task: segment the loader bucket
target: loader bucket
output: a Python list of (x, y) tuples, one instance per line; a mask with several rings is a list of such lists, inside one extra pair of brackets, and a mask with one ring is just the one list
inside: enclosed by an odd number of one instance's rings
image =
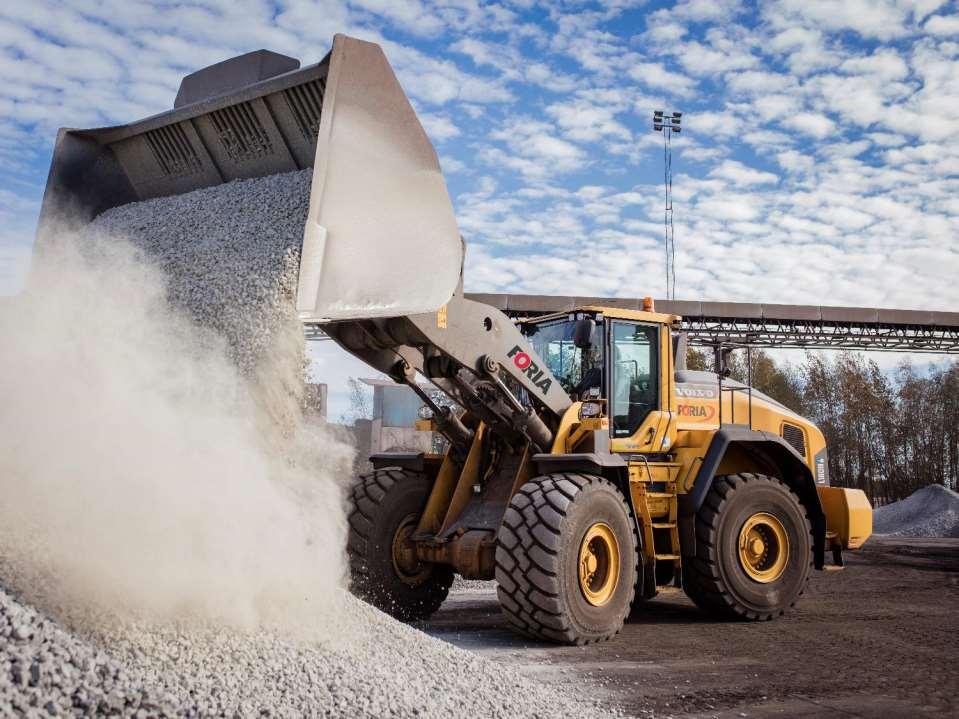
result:
[(85, 223), (111, 207), (162, 196), (180, 194), (229, 181), (313, 168), (309, 214), (303, 236), (297, 302), (299, 316), (306, 322), (406, 315), (438, 310), (450, 299), (460, 279), (462, 244), (436, 153), (379, 45), (337, 34), (331, 52), (319, 63), (302, 69), (296, 59), (261, 50), (214, 65), (184, 78), (172, 110), (128, 125), (85, 130), (59, 130), (38, 225), (37, 251), (65, 224)]

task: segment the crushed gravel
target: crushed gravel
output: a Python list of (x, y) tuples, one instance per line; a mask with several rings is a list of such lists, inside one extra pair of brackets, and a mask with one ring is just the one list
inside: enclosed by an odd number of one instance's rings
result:
[(226, 339), (236, 365), (250, 373), (276, 346), (276, 341), (292, 328), (302, 341), (302, 329), (292, 309), (303, 229), (307, 218), (312, 169), (297, 172), (273, 175), (257, 179), (227, 183), (176, 196), (164, 197), (113, 208), (99, 215), (88, 227), (86, 233), (95, 243), (115, 236), (127, 239), (158, 264), (167, 278), (170, 303), (187, 311), (198, 323)]
[(875, 509), (873, 515), (873, 528), (875, 533), (896, 536), (959, 538), (959, 494), (941, 485), (933, 484), (918, 490), (905, 499)]
[(524, 677), (512, 670), (402, 624), (344, 593), (336, 630), (326, 639), (320, 637), (307, 641), (264, 631), (242, 633), (215, 627), (119, 623), (89, 635), (72, 633), (0, 589), (0, 707), (34, 716), (199, 716), (442, 717), (457, 716), (506, 717), (605, 716), (604, 709), (564, 698), (562, 688)]
[[(215, 618), (191, 615), (177, 620), (102, 610), (94, 620), (77, 621), (68, 613), (57, 613), (57, 602), (41, 602), (47, 613), (34, 609), (15, 589), (17, 582), (0, 558), (0, 715), (9, 710), (29, 716), (131, 716), (506, 717), (603, 716), (605, 709), (579, 699), (565, 687), (527, 677), (398, 622), (346, 593), (340, 576), (329, 577), (333, 596), (307, 625), (293, 628), (265, 623), (245, 628), (217, 623)], [(105, 212), (88, 228), (87, 240), (126, 237), (164, 271), (169, 301), (210, 331), (242, 372), (251, 378), (274, 420), (296, 421), (292, 406), (302, 383), (302, 331), (293, 309), (298, 249), (308, 202), (310, 171), (220, 185), (184, 195), (128, 205)], [(337, 552), (337, 547), (317, 547), (318, 552)]]
[(175, 699), (152, 694), (142, 683), (137, 682), (121, 664), (95, 645), (76, 636), (28, 606), (19, 602), (0, 586), (0, 715), (55, 716), (71, 713), (82, 716), (132, 714), (141, 709), (151, 715), (174, 714), (176, 706)]

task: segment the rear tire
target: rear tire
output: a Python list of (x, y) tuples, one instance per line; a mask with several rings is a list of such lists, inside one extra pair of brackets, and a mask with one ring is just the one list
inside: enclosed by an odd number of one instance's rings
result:
[(712, 614), (723, 618), (753, 620), (769, 620), (793, 606), (807, 585), (812, 560), (810, 524), (805, 510), (796, 495), (779, 479), (763, 475), (746, 473), (717, 477), (696, 517), (696, 554), (684, 562), (683, 582), (685, 592), (696, 605)]
[(450, 566), (420, 562), (416, 558), (408, 539), (428, 499), (431, 483), (424, 474), (399, 469), (380, 469), (360, 476), (351, 493), (347, 547), (350, 565), (352, 593), (399, 620), (410, 621), (426, 619), (438, 609), (447, 596), (453, 580), (453, 570)]
[(532, 638), (569, 644), (584, 644), (608, 639), (620, 631), (634, 599), (638, 561), (635, 525), (623, 497), (616, 487), (601, 477), (581, 474), (558, 473), (535, 478), (521, 487), (511, 500), (497, 537), (495, 576), (500, 605), (511, 626), (520, 633)]

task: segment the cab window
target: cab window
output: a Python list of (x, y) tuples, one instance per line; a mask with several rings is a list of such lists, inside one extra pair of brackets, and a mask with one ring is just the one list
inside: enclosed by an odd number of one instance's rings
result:
[(549, 370), (559, 381), (566, 392), (577, 397), (582, 397), (589, 389), (602, 389), (603, 343), (603, 331), (602, 324), (598, 324), (594, 345), (585, 349), (577, 348), (573, 341), (574, 323), (566, 320), (529, 326), (524, 331), (533, 348), (545, 362)]
[(612, 432), (614, 437), (624, 437), (632, 435), (639, 427), (648, 414), (659, 407), (658, 357), (658, 330), (656, 326), (642, 325), (624, 322), (613, 322), (611, 336), (612, 356), (611, 360), (613, 380), (611, 398)]

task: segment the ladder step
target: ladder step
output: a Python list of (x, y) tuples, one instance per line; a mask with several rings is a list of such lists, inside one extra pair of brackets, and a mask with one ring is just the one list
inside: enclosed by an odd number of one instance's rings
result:
[(675, 498), (678, 496), (674, 493), (662, 492), (646, 492), (646, 497), (650, 498), (663, 499), (668, 499)]
[(653, 522), (651, 526), (654, 529), (669, 529), (677, 527), (677, 522)]
[(681, 555), (677, 554), (655, 554), (655, 560), (676, 560), (681, 558)]

